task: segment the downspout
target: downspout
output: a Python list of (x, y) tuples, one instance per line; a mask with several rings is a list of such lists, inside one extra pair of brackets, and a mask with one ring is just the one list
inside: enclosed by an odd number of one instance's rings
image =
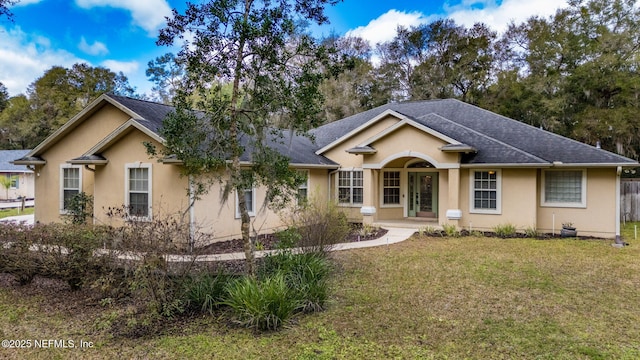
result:
[(189, 185), (189, 244), (190, 252), (193, 252), (195, 243), (195, 209), (194, 207), (195, 199), (193, 181), (191, 174), (188, 179)]
[(615, 192), (616, 198), (615, 204), (616, 208), (615, 215), (616, 213), (615, 222), (615, 244), (626, 245), (626, 244), (621, 238), (620, 224), (621, 220), (621, 201), (620, 203), (621, 179), (622, 167), (618, 166), (616, 170), (616, 184), (615, 188), (616, 188)]

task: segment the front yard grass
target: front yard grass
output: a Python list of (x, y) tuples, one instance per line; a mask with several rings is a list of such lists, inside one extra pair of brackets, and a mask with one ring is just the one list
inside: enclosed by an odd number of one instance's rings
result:
[(20, 210), (16, 208), (10, 209), (0, 209), (0, 218), (10, 217), (11, 216), (26, 215), (30, 215), (34, 213), (34, 208), (32, 207), (28, 207), (23, 210)]
[(51, 311), (47, 299), (26, 297), (14, 289), (0, 288), (0, 336), (4, 339), (69, 339), (91, 341), (96, 345), (87, 349), (0, 349), (0, 358), (124, 358), (361, 359), (415, 358), (482, 359), (516, 358), (521, 359), (640, 359), (640, 270), (640, 242), (625, 236), (630, 246), (614, 249), (610, 240), (555, 239), (551, 240), (485, 238), (480, 237), (436, 238), (417, 236), (407, 241), (387, 247), (338, 252), (333, 254), (338, 268), (333, 278), (331, 299), (327, 311), (300, 317), (296, 323), (278, 332), (257, 333), (208, 317), (180, 320), (157, 336), (137, 339), (115, 337), (96, 325), (108, 321), (109, 307), (96, 307), (88, 313), (78, 314), (71, 311)]

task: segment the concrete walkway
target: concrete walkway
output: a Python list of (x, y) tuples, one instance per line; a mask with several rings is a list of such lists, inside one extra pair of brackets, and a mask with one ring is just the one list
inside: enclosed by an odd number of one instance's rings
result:
[(23, 223), (27, 225), (33, 225), (34, 223), (34, 215), (32, 214), (30, 215), (23, 215), (13, 216), (2, 218), (1, 217), (0, 222), (8, 222)]
[[(354, 249), (381, 246), (386, 246), (406, 240), (412, 236), (417, 229), (389, 227), (387, 234), (380, 238), (372, 240), (335, 244), (332, 249), (334, 251)], [(244, 252), (236, 252), (236, 253), (201, 255), (197, 256), (185, 255), (167, 255), (167, 261), (172, 262), (184, 262), (188, 261), (205, 262), (219, 261), (240, 260), (245, 260)], [(278, 250), (255, 251), (256, 258), (260, 258), (270, 254), (276, 253)], [(295, 250), (300, 251), (300, 249)]]

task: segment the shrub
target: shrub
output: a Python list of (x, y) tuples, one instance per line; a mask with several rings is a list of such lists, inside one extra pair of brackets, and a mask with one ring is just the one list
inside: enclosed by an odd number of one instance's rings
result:
[(443, 230), (446, 236), (451, 237), (456, 237), (460, 236), (460, 232), (455, 224), (442, 224)]
[(350, 228), (345, 214), (333, 203), (329, 203), (312, 200), (303, 208), (293, 213), (290, 218), (289, 228), (296, 229), (300, 236), (298, 245), (306, 251), (316, 251), (325, 252), (330, 250), (333, 245), (342, 242), (350, 232)]
[(298, 299), (301, 305), (301, 310), (305, 312), (319, 311), (323, 310), (328, 296), (328, 284), (327, 280), (331, 271), (331, 267), (330, 263), (323, 253), (314, 252), (299, 254), (294, 254), (288, 251), (265, 257), (262, 265), (259, 269), (259, 277), (265, 279), (276, 274), (282, 274), (289, 288), (293, 291), (292, 295)]
[(84, 192), (81, 192), (68, 199), (68, 203), (66, 203), (67, 215), (65, 215), (65, 221), (71, 224), (87, 224), (87, 220), (93, 216), (93, 196)]
[(219, 308), (226, 296), (225, 288), (230, 281), (234, 280), (234, 276), (221, 273), (214, 275), (205, 273), (187, 277), (184, 281), (183, 286), (183, 290), (187, 309), (198, 311), (205, 313), (213, 314), (215, 310)]
[(298, 299), (293, 295), (286, 282), (284, 274), (278, 273), (261, 280), (249, 277), (243, 277), (229, 284), (226, 289), (227, 293), (227, 300), (223, 303), (230, 307), (236, 316), (238, 322), (245, 326), (256, 328), (260, 330), (276, 330), (292, 317), (295, 312), (300, 306)]
[(507, 238), (514, 237), (516, 234), (517, 230), (515, 225), (511, 224), (506, 224), (502, 225), (497, 225), (493, 227), (493, 232), (499, 237), (503, 238)]
[(532, 226), (525, 228), (525, 233), (526, 237), (534, 238), (538, 238), (540, 235), (540, 234), (537, 229), (533, 226)]
[(302, 236), (296, 227), (290, 227), (286, 229), (281, 231), (280, 231), (275, 234), (278, 240), (276, 247), (282, 250), (291, 248), (295, 247), (299, 244)]

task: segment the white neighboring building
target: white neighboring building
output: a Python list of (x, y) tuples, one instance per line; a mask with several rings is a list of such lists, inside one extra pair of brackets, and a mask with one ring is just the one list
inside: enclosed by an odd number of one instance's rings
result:
[(0, 200), (17, 199), (21, 197), (25, 197), (28, 199), (34, 199), (34, 172), (26, 166), (22, 165), (13, 165), (11, 161), (21, 158), (30, 152), (30, 150), (0, 150), (0, 176), (4, 176), (13, 179), (11, 186), (7, 191), (4, 187), (0, 186)]

